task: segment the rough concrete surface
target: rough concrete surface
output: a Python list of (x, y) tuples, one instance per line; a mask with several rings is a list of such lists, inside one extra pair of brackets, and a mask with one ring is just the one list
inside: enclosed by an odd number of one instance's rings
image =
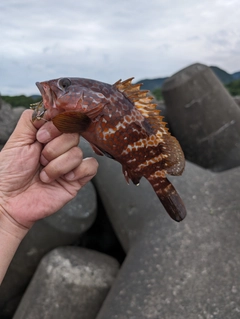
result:
[(179, 141), (187, 159), (203, 167), (211, 169), (214, 171), (220, 171), (239, 166), (240, 162), (240, 109), (232, 97), (210, 68), (204, 65), (198, 63), (190, 66), (178, 72), (164, 82), (162, 91), (166, 106), (166, 114), (172, 131)]
[(119, 164), (109, 159), (98, 157), (100, 164), (99, 170), (95, 179), (95, 183), (111, 221), (121, 242), (127, 253), (126, 259), (97, 319), (140, 319), (144, 318), (159, 319), (196, 319), (223, 318), (234, 319), (240, 317), (240, 296), (239, 292), (240, 282), (239, 270), (240, 266), (240, 256), (239, 252), (240, 238), (239, 234), (240, 224), (240, 168), (233, 169), (222, 173), (212, 173), (188, 162), (183, 177), (170, 178), (186, 204), (188, 214), (185, 220), (180, 223), (173, 222), (166, 213), (148, 182), (142, 179), (139, 187), (126, 184)]
[(6, 141), (7, 141), (10, 135), (13, 131), (21, 114), (25, 108), (21, 107), (16, 108), (12, 108), (10, 104), (7, 103), (0, 98), (0, 145), (4, 145)]
[(52, 251), (43, 258), (26, 292), (13, 319), (67, 319), (65, 318), (74, 319), (95, 319), (98, 312), (106, 295), (110, 288), (118, 271), (118, 263), (112, 258), (100, 253), (77, 247), (61, 247)]

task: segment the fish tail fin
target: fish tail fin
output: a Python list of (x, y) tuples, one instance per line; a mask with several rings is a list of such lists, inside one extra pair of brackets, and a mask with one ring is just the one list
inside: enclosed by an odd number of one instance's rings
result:
[(162, 204), (172, 219), (178, 222), (182, 221), (186, 216), (187, 212), (182, 200), (174, 187), (171, 183), (166, 177), (162, 177), (151, 175), (148, 179), (156, 193)]

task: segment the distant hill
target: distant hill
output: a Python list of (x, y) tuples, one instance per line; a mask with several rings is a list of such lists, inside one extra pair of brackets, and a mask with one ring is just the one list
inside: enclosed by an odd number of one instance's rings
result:
[(235, 80), (239, 80), (240, 78), (240, 71), (238, 72), (236, 72), (232, 74), (232, 75)]
[(220, 80), (222, 83), (227, 84), (235, 80), (232, 74), (230, 74), (223, 70), (218, 67), (214, 66), (210, 66), (210, 67), (215, 74)]
[(41, 99), (41, 95), (35, 94), (36, 95), (31, 95), (30, 98), (34, 99), (32, 100), (37, 100), (37, 101)]
[(143, 83), (142, 87), (141, 88), (141, 89), (146, 90), (154, 91), (152, 90), (154, 90), (162, 87), (163, 83), (167, 78), (167, 77), (163, 78), (149, 79), (144, 79), (137, 82), (138, 83)]
[[(232, 74), (230, 74), (216, 66), (209, 66), (223, 84), (225, 84), (225, 85), (230, 83), (233, 81), (240, 79), (240, 71)], [(148, 90), (153, 91), (162, 87), (163, 83), (168, 77), (163, 77), (165, 78), (146, 79), (141, 80), (136, 83), (143, 83), (142, 87), (140, 87), (144, 90)]]

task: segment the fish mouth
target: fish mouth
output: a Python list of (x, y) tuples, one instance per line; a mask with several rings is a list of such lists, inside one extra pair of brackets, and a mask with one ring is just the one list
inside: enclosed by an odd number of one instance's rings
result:
[(36, 85), (40, 92), (42, 96), (43, 102), (45, 109), (55, 108), (54, 97), (54, 93), (51, 89), (47, 82), (36, 82)]
[(41, 94), (43, 99), (43, 103), (45, 108), (49, 108), (53, 106), (53, 98), (51, 90), (49, 86), (45, 82), (39, 83), (41, 82), (36, 82), (36, 86), (37, 86)]
[[(50, 85), (47, 81), (45, 82), (36, 82), (36, 85), (40, 92), (43, 100), (42, 107), (41, 109), (40, 107), (36, 110), (38, 111), (37, 116), (40, 114), (43, 114), (42, 108), (44, 111), (44, 119), (48, 121), (49, 121), (61, 112), (57, 106), (57, 96), (53, 89), (52, 89)], [(36, 116), (36, 113), (33, 115)]]
[[(42, 119), (44, 114), (44, 118), (47, 120), (49, 120), (51, 119), (53, 115), (52, 113), (54, 106), (54, 100), (53, 93), (50, 87), (47, 82), (36, 82), (36, 85), (40, 92), (43, 100), (42, 106), (44, 110), (44, 113), (43, 112), (42, 115)], [(33, 116), (36, 115), (35, 113)], [(39, 108), (38, 110), (40, 110)]]
[(36, 86), (37, 86), (42, 96), (46, 93), (45, 92), (43, 88), (43, 87), (40, 82), (36, 82)]

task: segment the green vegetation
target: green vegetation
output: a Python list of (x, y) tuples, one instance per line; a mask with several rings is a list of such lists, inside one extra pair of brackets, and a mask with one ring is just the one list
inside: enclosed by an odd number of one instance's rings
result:
[(232, 82), (224, 86), (228, 89), (228, 90), (231, 95), (234, 96), (240, 96), (240, 79), (238, 80), (232, 81)]
[(152, 93), (156, 99), (157, 100), (163, 100), (162, 92), (161, 88), (160, 88), (153, 90)]
[(30, 106), (30, 104), (35, 103), (41, 100), (41, 96), (30, 96), (28, 97), (24, 95), (21, 95), (17, 96), (0, 96), (1, 99), (8, 103), (13, 107), (23, 106), (24, 107), (29, 108)]

